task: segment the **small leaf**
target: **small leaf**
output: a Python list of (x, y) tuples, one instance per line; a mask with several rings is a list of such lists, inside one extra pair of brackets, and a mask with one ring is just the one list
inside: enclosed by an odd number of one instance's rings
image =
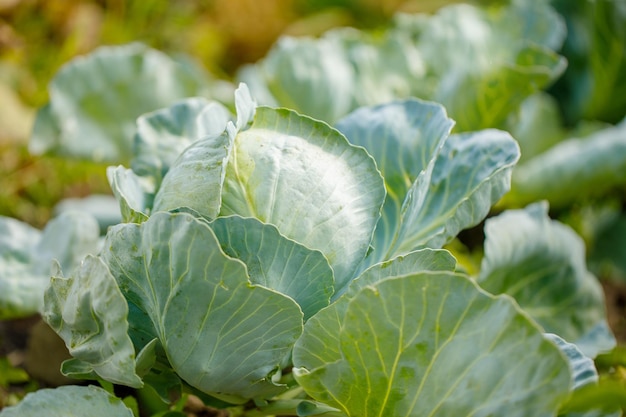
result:
[(135, 353), (133, 345), (128, 335), (128, 306), (113, 277), (101, 259), (90, 255), (86, 257), (80, 267), (67, 279), (59, 275), (53, 276), (50, 287), (46, 291), (43, 318), (62, 338), (74, 359), (63, 366), (67, 375), (92, 377), (94, 372), (107, 381), (138, 388), (144, 385), (135, 372)]
[(298, 303), (303, 311), (305, 320), (327, 305), (334, 290), (333, 272), (321, 252), (309, 249), (281, 235), (273, 225), (264, 224), (253, 218), (243, 218), (236, 216), (217, 218), (210, 224), (226, 254), (245, 263), (252, 283), (272, 289), (291, 297)]
[(235, 93), (235, 101), (237, 118), (236, 127), (238, 131), (246, 130), (253, 122), (256, 111), (257, 105), (256, 101), (252, 97), (247, 85), (243, 83), (241, 83)]
[(132, 411), (119, 399), (110, 394), (101, 388), (93, 386), (65, 386), (53, 389), (42, 389), (28, 394), (20, 403), (15, 406), (3, 408), (0, 412), (0, 417), (40, 417), (43, 411), (47, 417), (60, 417), (83, 416), (87, 413), (101, 417), (134, 417)]
[(133, 222), (140, 223), (144, 221), (148, 218), (147, 212), (151, 205), (153, 190), (153, 185), (136, 175), (133, 170), (120, 166), (116, 167), (107, 167), (107, 177), (112, 190), (119, 204), (123, 222)]
[(163, 179), (154, 199), (153, 211), (167, 211), (181, 207), (188, 206), (192, 208), (202, 215), (212, 219), (218, 216), (221, 203), (221, 193), (233, 138), (227, 131), (217, 136), (208, 136), (191, 144), (172, 165)]

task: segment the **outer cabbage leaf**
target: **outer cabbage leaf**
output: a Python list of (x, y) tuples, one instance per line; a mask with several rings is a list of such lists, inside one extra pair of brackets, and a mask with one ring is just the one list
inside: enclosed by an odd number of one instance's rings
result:
[[(326, 336), (315, 329), (311, 320), (306, 324), (304, 334), (294, 348), (294, 373), (298, 382), (313, 398), (338, 408), (350, 416), (442, 416), (461, 415), (554, 416), (562, 399), (568, 394), (570, 386), (570, 369), (558, 348), (546, 339), (536, 325), (523, 314), (509, 297), (495, 297), (481, 291), (469, 278), (451, 273), (420, 273), (384, 280), (364, 288), (352, 298), (340, 320), (339, 343), (337, 352), (325, 351), (321, 359), (315, 343), (311, 343), (312, 338), (319, 337), (318, 344), (325, 342)], [(309, 334), (312, 328), (316, 336)]]
[(132, 168), (138, 176), (148, 176), (154, 178), (156, 185), (160, 184), (161, 180), (184, 149), (194, 142), (206, 136), (212, 136), (221, 134), (232, 117), (231, 113), (220, 103), (197, 97), (184, 100), (176, 103), (171, 106), (140, 116), (137, 120), (137, 129), (133, 151), (135, 156), (132, 162)]
[(392, 260), (377, 264), (369, 268), (352, 281), (346, 292), (327, 308), (320, 311), (307, 322), (307, 330), (300, 339), (300, 345), (306, 345), (309, 350), (315, 351), (318, 362), (314, 362), (314, 358), (310, 357), (307, 363), (312, 368), (323, 366), (328, 362), (334, 361), (339, 354), (340, 348), (339, 337), (344, 315), (350, 300), (362, 289), (370, 285), (374, 285), (385, 279), (421, 272), (454, 271), (457, 262), (448, 251), (442, 250), (422, 249), (403, 256), (396, 257)]
[[(129, 316), (131, 329), (152, 327), (152, 332), (159, 338), (171, 367), (187, 383), (205, 393), (234, 396), (242, 399), (270, 396), (284, 389), (271, 381), (272, 377), (302, 331), (302, 312), (293, 300), (273, 290), (250, 284), (244, 263), (224, 255), (213, 232), (205, 222), (185, 213), (175, 214), (160, 212), (153, 214), (145, 223), (119, 225), (109, 230), (102, 255), (130, 304), (140, 311)], [(133, 323), (134, 320), (147, 320), (151, 323)]]
[(58, 333), (65, 342), (73, 359), (64, 363), (65, 374), (72, 376), (77, 372), (83, 375), (96, 374), (108, 381), (137, 388), (144, 385), (135, 371), (135, 351), (131, 340), (128, 335), (128, 305), (115, 280), (102, 260), (90, 255), (85, 258), (80, 267), (76, 269), (70, 278), (64, 278), (59, 270), (53, 275), (51, 283), (45, 294), (44, 320)]
[(566, 340), (577, 344), (582, 341), (579, 347), (586, 356), (595, 357), (599, 352), (611, 349), (615, 343), (613, 336), (587, 338), (587, 334), (603, 329), (607, 331), (603, 290), (598, 281), (587, 269), (585, 263), (584, 242), (570, 228), (548, 217), (546, 204), (534, 204), (523, 210), (511, 210), (487, 221), (485, 227), (485, 254), (477, 282), (485, 289), (495, 294), (505, 293), (515, 298), (522, 308), (549, 332), (557, 334)]
[[(553, 341), (562, 351), (568, 360), (572, 371), (573, 385), (570, 401), (575, 398), (577, 399), (581, 397), (581, 392), (588, 389), (592, 389), (599, 387), (598, 382), (598, 373), (596, 369), (594, 361), (583, 354), (576, 345), (567, 342), (558, 336), (553, 334), (546, 334), (545, 337), (549, 340)], [(622, 412), (610, 412), (601, 409), (617, 409), (617, 407), (608, 405), (603, 401), (596, 398), (584, 404), (586, 411), (582, 412), (573, 412), (559, 413), (559, 417), (620, 417)], [(570, 407), (566, 401), (564, 408)]]
[(68, 210), (49, 222), (42, 232), (14, 219), (0, 216), (0, 319), (25, 317), (40, 312), (43, 305), (43, 294), (49, 283), (53, 260), (57, 260), (64, 269), (71, 270), (87, 254), (99, 251), (99, 225), (93, 217), (85, 213)]
[(171, 59), (164, 54), (137, 43), (123, 46), (101, 47), (92, 53), (66, 64), (55, 76), (49, 86), (50, 104), (41, 110), (31, 139), (30, 150), (34, 153), (52, 152), (69, 156), (119, 162), (130, 160), (133, 138), (135, 131), (135, 119), (142, 114), (169, 105), (177, 99), (200, 94), (208, 80), (200, 78), (197, 73)]
[(282, 234), (308, 247), (322, 252), (333, 268), (337, 290), (341, 289), (353, 278), (357, 267), (366, 255), (385, 196), (384, 183), (373, 159), (363, 148), (352, 146), (342, 134), (325, 124), (288, 110), (259, 107), (249, 129), (237, 132), (226, 170), (220, 215), (238, 214), (244, 217), (255, 217), (263, 222), (275, 225)]
[(327, 305), (334, 290), (333, 272), (322, 253), (308, 248), (281, 235), (279, 231), (272, 225), (265, 224), (253, 218), (242, 218), (238, 216), (216, 218), (210, 225), (226, 254), (245, 263), (252, 283), (272, 289), (289, 296), (297, 302), (303, 311), (305, 320)]
[(53, 389), (42, 389), (29, 394), (17, 405), (0, 410), (0, 417), (39, 417), (45, 409), (45, 415), (51, 417), (75, 417), (84, 416), (88, 413), (102, 417), (133, 417), (133, 413), (119, 398), (115, 397), (103, 389), (95, 386), (66, 386)]
[(482, 131), (449, 136), (436, 160), (432, 160), (429, 167), (421, 173), (411, 188), (403, 205), (401, 223), (393, 246), (390, 251), (391, 255), (403, 254), (422, 246), (438, 248), (447, 243), (463, 229), (476, 225), (487, 215), (492, 205), (498, 201), (509, 189), (512, 169), (519, 157), (519, 148), (515, 140), (506, 132), (490, 129)]
[(507, 204), (522, 205), (540, 199), (547, 199), (553, 207), (561, 207), (595, 196), (617, 186), (626, 185), (626, 118), (619, 125), (602, 130), (582, 139), (569, 139), (561, 142), (545, 152), (518, 166), (513, 174), (511, 194), (507, 198)]
[(420, 172), (426, 169), (430, 161), (436, 158), (454, 123), (446, 114), (445, 109), (440, 105), (417, 100), (408, 100), (371, 107), (360, 108), (338, 122), (336, 126), (353, 144), (365, 147), (370, 155), (374, 157), (385, 181), (387, 194), (381, 219), (377, 225), (373, 242), (374, 252), (367, 257), (370, 264), (388, 258), (386, 252), (391, 246), (398, 231), (402, 210), (402, 204), (408, 191)]

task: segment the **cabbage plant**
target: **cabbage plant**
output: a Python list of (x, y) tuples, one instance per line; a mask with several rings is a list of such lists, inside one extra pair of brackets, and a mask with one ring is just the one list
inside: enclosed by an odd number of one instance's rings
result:
[[(422, 416), (476, 415), (557, 416), (576, 390), (595, 384), (598, 377), (590, 357), (613, 346), (614, 340), (604, 321), (604, 304), (594, 279), (577, 257), (579, 246), (558, 243), (572, 238), (573, 232), (551, 225), (541, 205), (498, 217), (487, 230), (488, 244), (482, 273), (472, 278), (445, 247), (462, 229), (477, 225), (509, 188), (512, 169), (519, 157), (519, 146), (507, 132), (493, 129), (450, 135), (454, 123), (440, 104), (412, 99), (356, 109), (333, 126), (287, 109), (258, 106), (243, 84), (235, 94), (236, 115), (214, 102), (191, 98), (139, 117), (131, 167), (109, 167), (108, 176), (122, 213), (122, 223), (109, 228), (100, 251), (88, 255), (76, 269), (57, 265), (44, 297), (43, 318), (65, 341), (72, 357), (61, 366), (65, 375), (140, 388), (149, 385), (166, 403), (191, 392), (213, 407), (228, 409), (232, 415)], [(49, 391), (27, 397), (19, 407), (2, 410), (0, 416), (31, 415), (43, 397), (55, 410), (70, 394), (81, 407), (91, 407), (112, 416), (122, 404), (101, 402), (107, 394), (92, 387), (78, 387), (55, 398)], [(548, 309), (553, 296), (570, 300), (555, 307), (562, 321), (527, 301), (533, 291), (519, 291), (519, 282), (533, 278), (548, 265), (554, 268), (542, 278), (555, 280), (555, 289), (542, 295)], [(503, 242), (510, 236), (523, 235), (531, 223), (539, 238), (520, 246)], [(544, 255), (524, 271), (515, 266), (537, 253)]]

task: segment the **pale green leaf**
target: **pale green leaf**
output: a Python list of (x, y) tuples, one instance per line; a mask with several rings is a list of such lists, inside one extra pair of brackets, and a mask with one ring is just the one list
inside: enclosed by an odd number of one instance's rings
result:
[(66, 211), (50, 221), (42, 232), (17, 220), (0, 216), (0, 318), (4, 319), (26, 317), (40, 312), (43, 305), (43, 294), (49, 283), (54, 259), (66, 270), (71, 270), (87, 254), (99, 251), (99, 225), (93, 217), (85, 213), (74, 211)]
[(547, 205), (536, 203), (523, 210), (510, 210), (488, 220), (485, 226), (485, 252), (478, 281), (481, 287), (494, 294), (506, 293), (516, 299), (523, 309), (550, 333), (554, 333), (571, 342), (585, 341), (579, 347), (587, 356), (594, 357), (600, 352), (611, 349), (615, 342), (613, 337), (590, 340), (586, 336), (606, 320), (603, 290), (598, 281), (586, 268), (584, 242), (570, 227), (548, 218)]
[(49, 152), (76, 157), (119, 162), (128, 161), (131, 156), (133, 137), (136, 129), (135, 119), (142, 114), (166, 106), (183, 97), (198, 95), (207, 81), (162, 53), (137, 43), (127, 45), (101, 47), (90, 54), (76, 59), (65, 65), (55, 76), (49, 85), (50, 105), (38, 118), (37, 129), (31, 140), (31, 150), (38, 153)]
[(497, 71), (469, 72), (452, 71), (444, 76), (433, 95), (429, 98), (444, 105), (452, 118), (457, 122), (456, 131), (469, 131), (495, 127), (500, 128), (504, 127), (508, 116), (520, 107), (524, 99), (547, 85), (561, 74), (566, 66), (565, 60), (554, 52), (534, 45), (530, 45), (521, 50), (514, 63), (503, 63)]
[(235, 92), (235, 102), (237, 118), (236, 123), (236, 129), (240, 131), (248, 128), (253, 123), (257, 105), (256, 101), (251, 96), (248, 86), (242, 82)]
[(131, 167), (137, 175), (153, 177), (158, 185), (163, 177), (184, 149), (194, 142), (206, 136), (212, 136), (221, 134), (232, 117), (231, 113), (220, 103), (198, 97), (194, 97), (177, 102), (169, 107), (157, 110), (141, 116), (137, 119), (137, 131), (133, 150), (134, 156)]
[(448, 118), (444, 108), (437, 104), (412, 99), (371, 107), (358, 109), (338, 122), (336, 126), (348, 139), (352, 144), (365, 147), (369, 154), (373, 156), (384, 178), (387, 194), (381, 218), (377, 225), (373, 243), (374, 251), (367, 259), (369, 264), (388, 259), (386, 255), (392, 244), (399, 227), (403, 202), (409, 189), (417, 177), (437, 155), (445, 140), (447, 139), (454, 122)]
[(237, 134), (226, 171), (220, 215), (238, 214), (244, 217), (255, 217), (263, 222), (275, 225), (282, 234), (308, 247), (322, 252), (334, 270), (336, 289), (341, 289), (353, 278), (356, 268), (366, 255), (385, 196), (383, 180), (372, 157), (362, 148), (352, 146), (339, 132), (322, 123), (288, 110), (258, 107), (252, 127)]
[(433, 16), (403, 14), (398, 17), (395, 31), (415, 38), (416, 45), (427, 67), (427, 76), (424, 81), (432, 85), (424, 97), (443, 104), (452, 118), (457, 122), (457, 131), (467, 131), (493, 127), (502, 127), (508, 115), (517, 109), (525, 97), (546, 86), (565, 70), (565, 61), (553, 51), (559, 48), (565, 36), (565, 26), (562, 18), (543, 2), (518, 2), (488, 11), (481, 8), (465, 4), (452, 5), (441, 9)]
[(350, 416), (520, 416), (553, 416), (570, 389), (570, 372), (568, 364), (557, 347), (545, 339), (539, 328), (521, 312), (510, 298), (492, 296), (482, 291), (468, 278), (452, 273), (422, 273), (387, 279), (364, 288), (350, 301), (341, 321), (338, 349), (331, 361), (330, 355), (319, 362), (317, 347), (306, 338), (312, 321), (306, 323), (304, 335), (295, 346), (293, 359), (296, 379), (312, 398), (340, 409)]
[(572, 371), (573, 387), (574, 390), (585, 385), (598, 382), (598, 373), (592, 359), (586, 356), (580, 351), (576, 345), (567, 342), (557, 335), (548, 332), (545, 337), (557, 345), (565, 355), (569, 362)]
[(225, 132), (220, 135), (212, 136), (207, 136), (200, 140), (193, 142), (180, 156), (173, 164), (163, 179), (154, 199), (153, 211), (165, 211), (187, 206), (192, 208), (202, 215), (213, 220), (219, 213), (221, 202), (221, 193), (233, 139), (230, 132)]
[(316, 353), (315, 359), (319, 362), (313, 363), (309, 357), (309, 365), (313, 367), (321, 366), (328, 362), (334, 361), (339, 351), (339, 337), (344, 315), (350, 301), (361, 289), (379, 282), (385, 279), (421, 272), (454, 271), (456, 262), (450, 253), (444, 250), (423, 249), (375, 265), (366, 270), (353, 281), (342, 296), (327, 308), (320, 311), (307, 322), (307, 332), (302, 335), (299, 343), (307, 346)]
[(562, 141), (553, 147), (516, 168), (513, 175), (511, 195), (507, 197), (507, 202), (522, 205), (541, 199), (547, 199), (553, 207), (561, 207), (599, 195), (614, 187), (626, 184), (626, 118), (619, 125), (602, 130), (582, 139), (574, 138)]
[[(260, 86), (259, 79), (263, 79), (272, 95), (280, 106), (290, 108), (312, 117), (332, 123), (353, 109), (352, 97), (354, 89), (354, 68), (345, 56), (343, 48), (338, 43), (326, 38), (317, 39), (305, 38), (283, 37), (274, 46), (258, 65), (254, 74), (251, 69), (239, 75), (244, 83), (252, 73), (251, 83), (252, 93)], [(266, 89), (260, 88), (261, 95)]]
[(139, 223), (147, 220), (149, 209), (152, 204), (152, 196), (154, 192), (154, 185), (150, 183), (147, 179), (139, 177), (133, 170), (127, 169), (122, 166), (112, 167), (107, 167), (107, 177), (112, 190), (118, 202), (123, 222), (135, 222)]
[(135, 351), (128, 333), (128, 305), (114, 278), (100, 258), (89, 255), (69, 278), (64, 278), (60, 271), (52, 277), (51, 284), (45, 293), (44, 320), (61, 336), (73, 358), (70, 366), (65, 365), (66, 374), (73, 376), (88, 375), (93, 371), (107, 381), (137, 388), (144, 385), (135, 371)]
[(161, 343), (173, 370), (186, 382), (203, 392), (247, 398), (269, 396), (283, 389), (270, 380), (302, 331), (302, 312), (294, 301), (278, 292), (250, 284), (244, 263), (224, 255), (213, 232), (205, 222), (185, 213), (174, 214), (161, 212), (154, 214), (143, 224), (124, 224), (112, 228), (108, 234), (103, 255), (127, 300), (141, 312), (130, 317), (131, 331), (134, 327), (133, 319), (142, 320), (136, 327), (151, 327)]
[(66, 211), (80, 211), (85, 212), (94, 217), (99, 224), (101, 236), (105, 234), (108, 227), (121, 222), (120, 206), (116, 198), (109, 194), (91, 194), (85, 197), (77, 197), (65, 198), (57, 203), (54, 207), (53, 212), (55, 217)]
[(448, 138), (438, 156), (425, 171), (421, 173), (409, 191), (402, 209), (401, 224), (390, 256), (401, 254), (423, 246), (438, 248), (447, 243), (462, 230), (478, 224), (488, 213), (491, 207), (495, 203), (509, 190), (511, 171), (519, 157), (519, 147), (513, 138), (506, 132), (489, 129), (483, 131), (454, 135)]
[(216, 218), (210, 225), (219, 241), (222, 248), (227, 255), (240, 260), (246, 264), (251, 282), (277, 291), (294, 299), (300, 306), (303, 311), (305, 320), (327, 305), (334, 290), (333, 272), (321, 252), (309, 249), (285, 237), (272, 225), (265, 224), (253, 218), (242, 218), (238, 216)]
[(0, 417), (40, 417), (43, 413), (48, 417), (83, 417), (90, 415), (101, 417), (134, 417), (133, 412), (125, 405), (121, 399), (115, 397), (103, 389), (95, 386), (66, 386), (53, 389), (41, 389), (28, 395), (17, 405), (0, 410)]
[(521, 150), (520, 164), (545, 151), (557, 143), (564, 138), (565, 132), (557, 101), (547, 93), (540, 92), (532, 95), (523, 101), (517, 113), (512, 115), (507, 122), (507, 129), (518, 142)]

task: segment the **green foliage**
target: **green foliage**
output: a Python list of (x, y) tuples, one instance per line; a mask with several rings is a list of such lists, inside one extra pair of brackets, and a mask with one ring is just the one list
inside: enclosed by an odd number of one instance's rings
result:
[[(466, 5), (446, 6), (433, 15), (398, 15), (391, 26), (377, 33), (345, 29), (330, 32), (319, 38), (283, 38), (261, 62), (242, 69), (238, 77), (245, 82), (227, 100), (192, 67), (139, 44), (101, 49), (64, 67), (50, 85), (50, 103), (41, 109), (30, 146), (35, 150), (114, 161), (107, 173), (122, 222), (106, 229), (103, 242), (71, 223), (71, 211), (61, 215), (42, 232), (10, 219), (4, 220), (0, 283), (13, 298), (6, 317), (39, 312), (64, 341), (73, 357), (62, 365), (62, 372), (73, 377), (102, 380), (112, 393), (112, 383), (149, 390), (167, 405), (192, 393), (209, 405), (240, 415), (418, 416), (423, 415), (613, 416), (620, 406), (620, 388), (599, 377), (592, 359), (614, 347), (600, 285), (586, 266), (583, 241), (568, 227), (549, 217), (545, 202), (507, 211), (485, 221), (484, 257), (475, 277), (469, 276), (445, 247), (464, 230), (480, 225), (513, 184), (513, 192), (500, 207), (515, 207), (547, 197), (554, 207), (566, 207), (582, 194), (598, 194), (623, 185), (623, 178), (610, 174), (623, 169), (623, 125), (608, 127), (580, 140), (572, 140), (557, 111), (557, 104), (542, 92), (563, 73), (566, 60), (558, 54), (566, 36), (564, 19), (545, 2), (516, 2), (485, 8)], [(53, 412), (74, 396), (76, 408), (103, 407), (102, 415), (133, 412), (107, 392), (89, 386), (34, 393), (18, 406), (0, 412), (5, 417), (48, 402)], [(181, 401), (154, 411), (162, 415), (182, 415)], [(62, 265), (47, 274), (52, 258)], [(37, 285), (16, 291), (32, 280)]]
[(565, 68), (565, 61), (555, 53), (565, 37), (565, 26), (560, 16), (544, 3), (518, 1), (509, 6), (488, 11), (468, 5), (453, 5), (441, 9), (434, 16), (399, 14), (392, 25), (381, 37), (350, 30), (331, 31), (319, 40), (304, 38), (282, 38), (261, 62), (240, 70), (239, 79), (249, 84), (254, 95), (264, 104), (283, 105), (332, 123), (358, 107), (386, 102), (392, 99), (415, 96), (436, 101), (444, 105), (457, 123), (457, 130), (464, 131), (503, 126), (508, 116), (518, 109), (524, 98), (545, 87), (559, 76)]

